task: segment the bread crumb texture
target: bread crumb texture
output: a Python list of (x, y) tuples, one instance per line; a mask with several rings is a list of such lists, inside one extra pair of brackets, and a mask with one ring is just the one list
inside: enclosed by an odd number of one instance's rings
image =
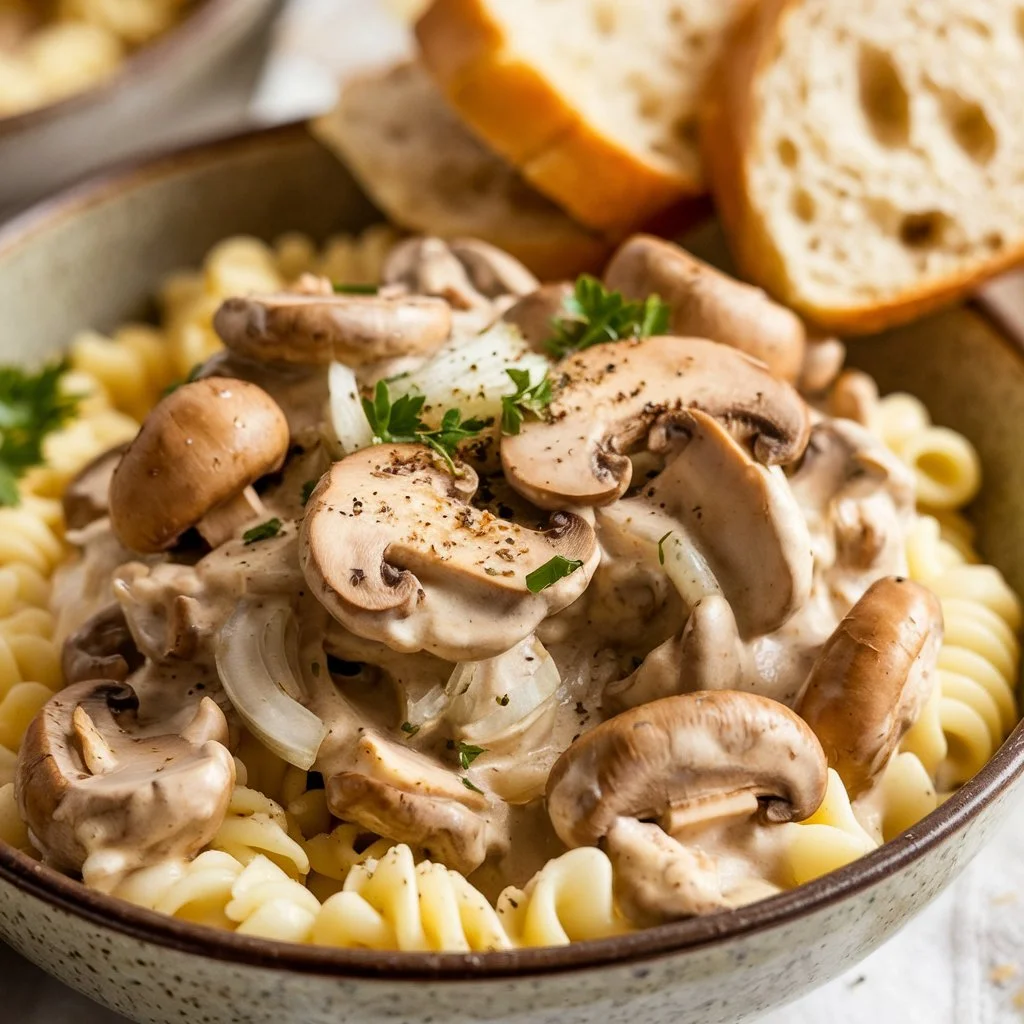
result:
[(752, 219), (761, 223), (784, 269), (786, 296), (801, 308), (815, 310), (870, 306), (948, 285), (949, 279), (972, 277), (984, 266), (1004, 262), (1024, 246), (1024, 123), (1019, 116), (1024, 92), (1024, 3), (1007, 0), (948, 0), (923, 4), (916, 0), (861, 0), (856, 5), (809, 0), (790, 6), (778, 24), (773, 49), (760, 55), (765, 62), (754, 80), (754, 114), (745, 162)]

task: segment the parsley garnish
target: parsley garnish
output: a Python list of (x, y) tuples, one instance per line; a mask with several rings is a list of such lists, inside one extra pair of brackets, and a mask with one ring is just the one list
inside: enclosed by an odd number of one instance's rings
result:
[(242, 533), (242, 539), (246, 545), (272, 538), (278, 535), (282, 528), (282, 522), (279, 518), (275, 517), (265, 522), (257, 525)]
[(504, 435), (515, 435), (519, 434), (525, 413), (532, 413), (541, 418), (552, 401), (552, 384), (547, 372), (537, 384), (531, 386), (529, 371), (515, 368), (507, 368), (506, 372), (516, 386), (516, 393), (502, 397), (502, 406), (501, 429)]
[(301, 494), (301, 503), (303, 507), (305, 507), (318, 483), (318, 479), (309, 479), (302, 485)]
[(481, 795), (484, 795), (483, 791), (478, 787), (467, 777), (461, 777), (460, 780), (465, 788)]
[(379, 292), (379, 286), (372, 284), (367, 284), (345, 283), (333, 282), (332, 287), (335, 294), (352, 294), (375, 295)]
[(407, 734), (410, 738), (416, 734), (420, 729), (420, 725), (414, 725), (408, 721), (406, 721), (401, 724), (401, 731)]
[(538, 593), (570, 575), (582, 567), (584, 563), (580, 560), (570, 560), (558, 555), (527, 575), (526, 580), (527, 587), (531, 593)]
[(658, 557), (660, 565), (665, 565), (665, 560), (664, 544), (674, 532), (670, 530), (661, 537), (658, 542)]
[(495, 697), (497, 705), (504, 707), (509, 705), (510, 699), (509, 694), (506, 693), (499, 697)]
[(559, 358), (604, 342), (662, 334), (669, 328), (670, 308), (656, 295), (649, 295), (645, 301), (626, 301), (620, 292), (607, 290), (597, 278), (584, 274), (577, 278), (573, 294), (563, 300), (563, 315), (556, 317), (552, 323), (555, 333), (547, 342), (548, 351)]
[(43, 462), (43, 442), (48, 434), (60, 428), (77, 410), (78, 398), (61, 393), (60, 379), (67, 369), (67, 362), (61, 361), (46, 365), (35, 375), (16, 367), (0, 367), (0, 505), (17, 505), (20, 501), (17, 483), (26, 470)]
[(481, 747), (460, 741), (457, 746), (458, 756), (460, 766), (464, 769), (468, 769), (473, 762), (482, 754), (486, 752), (486, 748)]
[(193, 365), (186, 377), (184, 379), (173, 382), (166, 387), (163, 392), (163, 398), (174, 392), (185, 384), (193, 382), (197, 380), (204, 367), (204, 363), (200, 362)]
[(375, 443), (420, 443), (429, 447), (442, 458), (453, 473), (457, 472), (453, 457), (456, 449), (461, 442), (476, 435), (488, 425), (484, 420), (473, 418), (463, 421), (459, 409), (449, 409), (443, 415), (440, 427), (434, 430), (420, 418), (420, 414), (425, 403), (425, 396), (405, 394), (392, 403), (387, 384), (383, 381), (378, 381), (372, 401), (366, 398), (362, 400), (364, 413), (373, 431)]

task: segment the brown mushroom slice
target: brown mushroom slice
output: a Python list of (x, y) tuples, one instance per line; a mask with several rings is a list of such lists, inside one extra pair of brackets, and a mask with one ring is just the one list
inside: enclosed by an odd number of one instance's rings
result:
[(484, 295), (491, 299), (509, 295), (522, 296), (536, 290), (541, 285), (536, 276), (520, 261), (509, 253), (480, 239), (459, 237), (452, 239), (448, 244), (450, 250), (465, 268), (475, 288)]
[(720, 272), (673, 243), (648, 235), (635, 235), (625, 241), (613, 256), (605, 271), (605, 285), (629, 299), (644, 299), (655, 293), (671, 308), (670, 330), (674, 335), (702, 337), (732, 346), (765, 363), (776, 376), (791, 383), (797, 380), (803, 363), (806, 332), (801, 320), (789, 310), (770, 299), (763, 291)]
[(842, 371), (846, 358), (846, 347), (839, 339), (828, 337), (815, 337), (808, 340), (797, 385), (802, 394), (818, 396), (827, 391)]
[(65, 524), (67, 530), (79, 530), (108, 514), (110, 481), (127, 445), (123, 444), (98, 455), (84, 466), (70, 481), (61, 498)]
[(505, 311), (501, 319), (518, 327), (527, 343), (535, 350), (544, 352), (548, 341), (554, 334), (553, 321), (563, 313), (565, 300), (573, 294), (573, 285), (568, 282), (557, 282), (543, 285), (539, 288), (523, 296)]
[(65, 640), (62, 651), (62, 674), (66, 686), (88, 680), (103, 679), (120, 682), (144, 664), (145, 658), (138, 649), (130, 631), (123, 609), (116, 603), (108, 606), (87, 620), (82, 627)]
[(442, 299), (428, 296), (339, 294), (329, 296), (287, 293), (230, 298), (221, 305), (214, 318), (214, 328), (229, 349), (253, 360), (324, 366), (336, 361), (355, 367), (407, 355), (430, 355), (448, 338), (452, 323), (450, 306)]
[(830, 765), (838, 772), (852, 798), (872, 785), (884, 768), (904, 734), (917, 719), (935, 684), (936, 663), (943, 633), (942, 609), (938, 598), (924, 586), (902, 577), (886, 577), (875, 582), (842, 620), (817, 657), (797, 710), (822, 743)]
[(676, 413), (673, 440), (676, 452), (659, 475), (638, 495), (597, 510), (598, 529), (614, 524), (618, 530), (631, 530), (655, 543), (676, 585), (678, 547), (688, 554), (695, 548), (697, 559), (710, 570), (712, 581), (698, 586), (696, 595), (680, 591), (691, 606), (701, 597), (719, 591), (730, 604), (740, 635), (745, 638), (770, 632), (784, 623), (809, 596), (813, 572), (811, 543), (804, 519), (781, 469), (758, 464), (715, 418), (697, 409)]
[[(420, 445), (388, 445), (364, 449), (333, 465), (311, 496), (300, 534), (302, 569), (313, 593), (342, 625), (365, 639), (378, 640), (399, 651), (426, 650), (450, 661), (479, 660), (497, 655), (531, 634), (543, 619), (573, 602), (585, 589), (600, 559), (593, 529), (578, 515), (557, 512), (546, 532), (533, 531), (475, 508), (468, 503), (477, 486), (476, 474), (466, 467), (458, 477)], [(581, 564), (579, 568), (535, 594), (528, 589), (527, 575), (557, 557)]]
[(110, 488), (110, 512), (112, 527), (124, 546), (141, 553), (155, 553), (172, 547), (184, 531), (195, 526), (214, 548), (234, 533), (241, 524), (265, 513), (251, 485), (261, 477), (280, 468), (288, 451), (289, 427), (280, 407), (257, 385), (235, 379), (210, 377), (183, 385), (164, 398), (149, 415), (115, 469)]
[(559, 363), (562, 385), (550, 407), (548, 420), (527, 420), (518, 435), (502, 439), (501, 459), (508, 483), (535, 504), (550, 509), (573, 505), (607, 505), (621, 496), (629, 486), (633, 467), (627, 454), (645, 445), (657, 451), (669, 448), (673, 424), (695, 407), (722, 421), (742, 444), (750, 446), (759, 463), (785, 464), (797, 459), (804, 449), (810, 429), (808, 408), (794, 388), (772, 376), (766, 367), (733, 348), (699, 338), (653, 337), (596, 345)]
[(785, 706), (754, 694), (732, 691), (700, 692), (661, 699), (613, 717), (582, 736), (565, 750), (550, 773), (547, 791), (548, 814), (558, 836), (570, 847), (598, 844), (621, 818), (660, 819), (670, 815), (686, 817), (687, 823), (720, 816), (720, 805), (757, 799), (760, 817), (767, 822), (799, 821), (813, 814), (825, 794), (828, 767), (820, 744), (807, 724)]
[(56, 694), (35, 718), (26, 733), (18, 763), (16, 787), (19, 808), (48, 864), (65, 872), (79, 872), (88, 861), (93, 879), (106, 879), (111, 886), (128, 871), (166, 858), (191, 857), (210, 841), (224, 818), (235, 779), (235, 764), (227, 748), (228, 726), (222, 710), (209, 698), (202, 699), (192, 720), (177, 734), (160, 731), (167, 726), (140, 722), (138, 697), (129, 685), (108, 681), (78, 683)]
[(342, 819), (356, 822), (368, 830), (428, 852), (429, 856), (467, 875), (481, 865), (489, 854), (502, 846), (498, 833), (483, 816), (489, 806), (488, 798), (478, 791), (468, 788), (457, 775), (416, 750), (406, 749), (372, 734), (364, 734), (359, 740), (352, 769), (333, 774), (325, 773), (326, 798), (331, 812)]

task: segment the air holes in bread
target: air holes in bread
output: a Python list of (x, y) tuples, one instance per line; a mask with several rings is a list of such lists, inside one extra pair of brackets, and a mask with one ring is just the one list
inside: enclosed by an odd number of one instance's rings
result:
[(952, 136), (958, 145), (968, 157), (980, 164), (987, 164), (995, 153), (997, 142), (996, 133), (981, 104), (964, 98), (954, 91), (944, 91), (941, 97), (942, 110)]
[(596, 31), (601, 35), (610, 36), (616, 31), (618, 24), (618, 13), (614, 4), (609, 2), (596, 4), (593, 9), (593, 15)]
[(881, 50), (868, 44), (862, 44), (859, 55), (858, 70), (860, 89), (860, 103), (868, 125), (879, 144), (891, 147), (906, 145), (909, 137), (910, 121), (909, 96), (896, 67), (889, 56)]
[(796, 165), (799, 154), (796, 146), (790, 138), (782, 137), (777, 144), (777, 154), (780, 161), (785, 167), (792, 167)]
[(808, 223), (814, 221), (817, 210), (815, 201), (811, 194), (806, 190), (802, 188), (798, 188), (794, 190), (792, 198), (792, 208), (795, 215), (801, 220)]
[(1016, 19), (1016, 30), (1022, 42), (1024, 42), (1024, 6), (1019, 6), (1016, 10), (1015, 21)]
[(902, 243), (909, 248), (922, 249), (941, 245), (949, 228), (953, 223), (952, 219), (943, 212), (934, 210), (908, 214), (900, 222), (899, 236)]

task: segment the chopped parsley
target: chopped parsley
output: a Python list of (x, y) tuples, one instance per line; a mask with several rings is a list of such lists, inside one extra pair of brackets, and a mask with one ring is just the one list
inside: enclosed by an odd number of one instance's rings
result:
[(306, 506), (311, 496), (319, 481), (316, 479), (310, 479), (303, 483), (301, 491), (301, 503), (304, 508)]
[(401, 724), (401, 731), (411, 738), (413, 736), (420, 730), (420, 725), (414, 725), (408, 721), (406, 721)]
[(432, 449), (446, 464), (453, 473), (457, 472), (453, 457), (458, 446), (462, 441), (475, 436), (489, 424), (480, 418), (463, 419), (459, 409), (449, 409), (443, 415), (440, 427), (433, 429), (420, 418), (426, 396), (406, 394), (392, 402), (386, 382), (378, 380), (373, 399), (364, 398), (362, 402), (364, 413), (373, 431), (375, 443), (420, 443)]
[(531, 593), (538, 593), (551, 586), (581, 568), (584, 563), (580, 560), (568, 559), (559, 555), (554, 557), (526, 576), (527, 587)]
[(279, 518), (275, 517), (265, 522), (257, 525), (244, 532), (242, 536), (243, 541), (246, 545), (269, 539), (277, 536), (280, 532), (282, 528), (282, 522)]
[(673, 535), (674, 531), (670, 530), (661, 537), (658, 542), (658, 557), (660, 566), (665, 564), (665, 556), (664, 545), (668, 538)]
[(468, 769), (470, 766), (481, 754), (486, 753), (486, 749), (472, 744), (468, 744), (460, 741), (457, 745), (457, 749), (460, 766), (464, 769)]
[(483, 791), (478, 787), (467, 777), (461, 777), (460, 781), (465, 788), (481, 795), (484, 795)]
[(591, 275), (583, 274), (578, 277), (572, 294), (563, 300), (563, 313), (552, 321), (554, 333), (546, 344), (552, 355), (560, 358), (605, 342), (663, 334), (669, 327), (670, 307), (656, 295), (650, 295), (643, 301), (627, 301), (620, 291), (608, 291), (599, 280)]
[(48, 364), (34, 374), (13, 366), (0, 367), (0, 505), (19, 505), (18, 481), (28, 469), (43, 462), (43, 443), (48, 434), (57, 430), (73, 416), (77, 408), (78, 398), (62, 393), (59, 380), (69, 367), (64, 360)]
[(507, 368), (506, 372), (516, 386), (515, 394), (502, 396), (501, 432), (506, 435), (519, 435), (525, 413), (531, 413), (541, 419), (553, 399), (552, 384), (547, 372), (537, 384), (531, 385), (529, 371), (515, 368)]
[(184, 379), (173, 382), (166, 387), (163, 392), (164, 397), (174, 392), (185, 384), (193, 382), (197, 380), (204, 367), (204, 363), (200, 362), (193, 365), (186, 377)]
[(334, 293), (339, 294), (376, 295), (379, 291), (379, 287), (373, 284), (345, 283), (333, 282), (332, 287)]

